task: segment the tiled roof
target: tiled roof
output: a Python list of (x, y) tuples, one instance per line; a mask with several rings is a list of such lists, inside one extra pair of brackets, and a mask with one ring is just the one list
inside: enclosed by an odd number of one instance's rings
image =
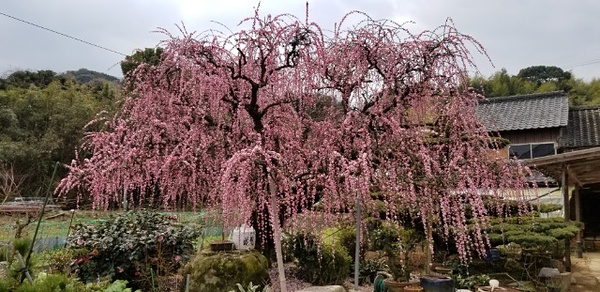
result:
[(568, 101), (568, 95), (563, 92), (551, 92), (547, 93), (491, 98), (480, 102), (477, 108), (477, 113), (479, 117), (489, 131), (504, 131), (534, 129), (558, 127), (567, 125), (569, 108)]
[(559, 142), (560, 147), (567, 148), (592, 147), (600, 146), (600, 106), (590, 106), (586, 107), (574, 107), (570, 109), (569, 114), (568, 125), (564, 133)]

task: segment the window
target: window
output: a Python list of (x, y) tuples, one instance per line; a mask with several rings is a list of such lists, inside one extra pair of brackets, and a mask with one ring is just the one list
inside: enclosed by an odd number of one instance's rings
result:
[(556, 154), (555, 143), (538, 143), (534, 144), (529, 144), (509, 145), (509, 154), (510, 158), (515, 157), (518, 159), (529, 159), (539, 157), (547, 156)]

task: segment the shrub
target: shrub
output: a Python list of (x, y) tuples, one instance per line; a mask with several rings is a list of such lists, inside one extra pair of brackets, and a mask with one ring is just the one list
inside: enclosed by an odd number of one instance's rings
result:
[(11, 277), (2, 277), (4, 278), (0, 278), (0, 292), (8, 292), (15, 291), (16, 288), (18, 284), (18, 282), (15, 278)]
[(7, 262), (11, 262), (12, 260), (13, 255), (12, 254), (12, 248), (7, 244), (0, 244), (0, 262), (6, 261)]
[(52, 274), (64, 274), (68, 275), (71, 274), (71, 265), (74, 258), (79, 258), (88, 254), (88, 252), (86, 249), (65, 248), (61, 249), (44, 251), (41, 256), (45, 264), (48, 268), (48, 272)]
[(384, 221), (377, 230), (372, 232), (373, 249), (384, 251), (387, 257), (387, 264), (395, 280), (409, 281), (411, 269), (415, 268), (411, 255), (423, 239), (423, 234), (415, 229), (405, 228), (391, 221)]
[(298, 261), (298, 277), (306, 281), (316, 285), (322, 285), (341, 284), (348, 278), (351, 265), (351, 258), (345, 248), (338, 244), (331, 244), (319, 243), (313, 235), (298, 234), (294, 238), (292, 244), (292, 248), (294, 256)]
[[(111, 283), (107, 282), (91, 283), (85, 286), (90, 291), (114, 292), (132, 292), (132, 289), (127, 287), (128, 282), (125, 280), (117, 280)], [(136, 292), (141, 292), (140, 290), (136, 290)]]
[(69, 247), (84, 248), (90, 252), (75, 261), (79, 268), (79, 276), (86, 281), (94, 280), (99, 277), (107, 277), (112, 280), (118, 279), (127, 280), (136, 288), (148, 290), (166, 275), (174, 273), (185, 263), (194, 250), (193, 243), (200, 231), (185, 227), (175, 225), (172, 217), (154, 212), (143, 211), (145, 212), (130, 212), (115, 216), (95, 226), (76, 225), (71, 235), (67, 240)]
[[(345, 248), (348, 253), (351, 257), (352, 262), (356, 261), (355, 260), (356, 238), (356, 228), (344, 228), (339, 231), (338, 235), (338, 239), (341, 246)], [(364, 254), (364, 249), (361, 245), (360, 251), (359, 249), (360, 255), (362, 258)]]
[(372, 283), (377, 275), (377, 272), (382, 271), (389, 271), (389, 268), (387, 264), (385, 259), (381, 258), (375, 259), (369, 259), (361, 258), (360, 269), (360, 275), (363, 276), (368, 283)]
[(58, 274), (56, 275), (51, 274), (36, 279), (31, 283), (26, 282), (19, 286), (15, 291), (18, 292), (52, 292), (56, 291), (69, 292), (79, 292), (86, 291), (84, 284), (80, 282), (76, 279), (70, 278), (65, 275)]
[(488, 285), (488, 283), (491, 278), (486, 274), (480, 274), (468, 276), (464, 276), (459, 274), (454, 276), (453, 276), (455, 287), (461, 289), (475, 289), (475, 286), (481, 286)]
[(24, 257), (26, 256), (30, 248), (32, 241), (32, 239), (27, 237), (24, 237), (20, 238), (15, 238), (13, 241), (13, 247), (15, 251), (17, 251)]
[[(254, 285), (251, 281), (245, 289), (240, 283), (236, 283), (238, 290), (231, 290), (228, 292), (259, 292), (259, 285)], [(262, 290), (263, 292), (270, 291), (271, 291), (269, 287), (270, 286), (265, 286)]]

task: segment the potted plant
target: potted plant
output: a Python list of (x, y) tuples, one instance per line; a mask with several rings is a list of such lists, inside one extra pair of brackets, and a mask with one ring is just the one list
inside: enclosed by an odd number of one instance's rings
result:
[(387, 263), (392, 277), (385, 280), (385, 286), (390, 291), (403, 291), (408, 286), (415, 284), (410, 282), (410, 277), (412, 266), (410, 255), (422, 241), (422, 234), (413, 229), (404, 228), (393, 222), (387, 221), (382, 223), (378, 229), (373, 232), (373, 236), (374, 248), (383, 251), (387, 259)]

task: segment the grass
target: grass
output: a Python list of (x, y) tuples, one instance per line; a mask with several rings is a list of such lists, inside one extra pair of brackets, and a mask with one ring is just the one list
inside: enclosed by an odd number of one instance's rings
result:
[[(51, 237), (63, 237), (67, 236), (69, 226), (71, 218), (71, 212), (67, 211), (63, 211), (65, 215), (50, 219), (43, 219), (40, 225), (40, 229), (38, 234), (38, 238)], [(110, 216), (121, 213), (121, 211), (114, 211), (102, 212), (86, 210), (78, 210), (74, 213), (72, 225), (81, 224), (89, 225), (104, 220)], [(0, 217), (0, 242), (7, 242), (14, 239), (16, 220), (25, 221), (26, 219), (25, 214), (16, 214), (10, 215), (2, 214)], [(176, 215), (178, 224), (197, 224), (206, 226), (206, 220), (203, 219), (203, 212), (160, 212), (171, 216)], [(27, 227), (23, 230), (23, 237), (33, 236), (37, 222), (36, 216)], [(220, 235), (220, 230), (212, 230), (211, 234), (218, 232)], [(56, 213), (49, 213), (45, 218)]]

